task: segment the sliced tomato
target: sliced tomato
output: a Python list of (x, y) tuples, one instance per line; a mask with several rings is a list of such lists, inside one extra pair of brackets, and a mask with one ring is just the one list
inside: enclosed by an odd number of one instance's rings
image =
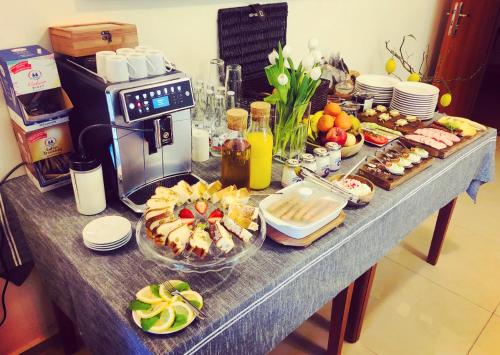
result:
[(388, 143), (388, 138), (368, 131), (365, 131), (363, 132), (365, 140), (371, 143), (373, 143), (379, 145), (384, 145)]

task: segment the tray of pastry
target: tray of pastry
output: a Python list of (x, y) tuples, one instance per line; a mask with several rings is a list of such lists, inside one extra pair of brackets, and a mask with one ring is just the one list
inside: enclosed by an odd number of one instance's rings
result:
[(424, 124), (415, 116), (407, 116), (400, 114), (398, 110), (391, 110), (382, 105), (379, 105), (374, 108), (370, 109), (358, 114), (358, 117), (361, 122), (371, 122), (390, 129), (398, 131), (404, 134), (408, 134), (413, 132), (417, 129), (424, 127)]

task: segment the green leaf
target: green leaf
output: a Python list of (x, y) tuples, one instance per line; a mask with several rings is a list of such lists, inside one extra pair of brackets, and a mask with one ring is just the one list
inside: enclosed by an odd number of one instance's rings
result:
[(175, 285), (175, 289), (180, 292), (190, 290), (190, 287), (188, 283), (183, 281)]
[(150, 287), (151, 292), (156, 296), (159, 297), (161, 297), (159, 291), (159, 285), (155, 284), (151, 284)]
[(174, 322), (170, 328), (170, 330), (174, 330), (177, 328), (184, 327), (188, 320), (188, 318), (186, 314), (177, 314), (176, 313)]
[(160, 314), (157, 315), (150, 318), (142, 318), (141, 321), (141, 328), (146, 331), (148, 331), (160, 318)]
[(414, 39), (415, 41), (416, 39), (416, 37), (412, 34), (408, 34), (407, 37), (410, 37)]
[(136, 299), (129, 304), (129, 309), (133, 311), (136, 310), (148, 310), (151, 308), (151, 304), (146, 303)]
[(189, 300), (189, 301), (191, 304), (192, 305), (196, 308), (199, 309), (201, 309), (201, 303), (195, 300)]

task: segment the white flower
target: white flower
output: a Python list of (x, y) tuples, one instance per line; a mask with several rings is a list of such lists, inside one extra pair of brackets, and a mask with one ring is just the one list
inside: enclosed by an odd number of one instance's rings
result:
[(271, 65), (274, 65), (276, 62), (279, 56), (279, 55), (276, 50), (274, 50), (268, 55), (268, 59)]
[(322, 55), (321, 51), (317, 50), (314, 50), (310, 53), (313, 58), (314, 58), (314, 62), (317, 63), (319, 63), (322, 59)]
[(318, 39), (313, 37), (313, 38), (310, 39), (308, 45), (310, 51), (312, 51), (318, 47), (319, 43)]
[(287, 78), (286, 74), (282, 73), (278, 76), (278, 83), (283, 86), (287, 84), (288, 82), (288, 76)]
[(303, 68), (307, 71), (311, 70), (314, 64), (314, 58), (310, 55), (308, 55), (302, 59), (302, 64)]
[(312, 80), (318, 80), (322, 74), (321, 69), (320, 67), (315, 67), (311, 69), (309, 74)]
[(285, 59), (289, 57), (290, 57), (290, 56), (292, 52), (292, 48), (288, 44), (284, 46), (282, 50), (283, 56)]

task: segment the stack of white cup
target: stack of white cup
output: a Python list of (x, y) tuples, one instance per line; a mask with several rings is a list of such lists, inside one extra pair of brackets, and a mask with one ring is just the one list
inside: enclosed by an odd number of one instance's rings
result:
[(140, 79), (152, 76), (161, 75), (174, 69), (172, 64), (160, 50), (154, 49), (148, 46), (138, 46), (134, 48), (120, 48), (115, 51), (101, 51), (96, 53), (96, 58), (97, 74), (103, 78), (110, 82), (121, 82), (133, 79)]

